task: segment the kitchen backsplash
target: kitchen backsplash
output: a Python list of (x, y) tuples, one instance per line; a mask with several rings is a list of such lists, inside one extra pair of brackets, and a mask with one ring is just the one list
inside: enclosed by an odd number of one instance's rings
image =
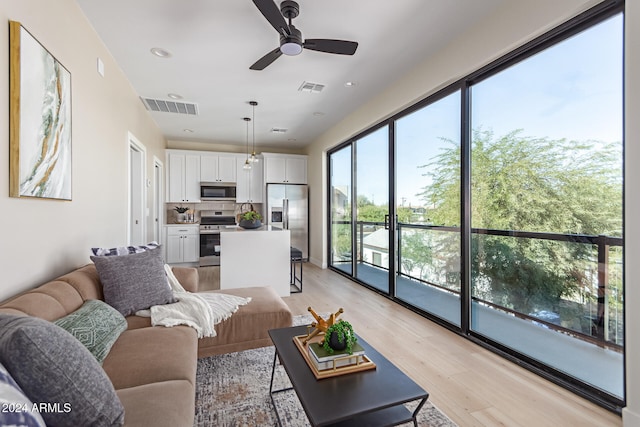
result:
[[(165, 222), (168, 224), (178, 223), (178, 213), (175, 209), (175, 207), (183, 207), (188, 208), (190, 212), (194, 214), (194, 222), (199, 224), (201, 211), (219, 211), (223, 212), (223, 215), (232, 215), (234, 216), (241, 212), (249, 209), (249, 204), (235, 203), (231, 202), (209, 201), (208, 202), (194, 203), (166, 203)], [(254, 209), (264, 215), (262, 208), (262, 204), (258, 203), (252, 203)]]

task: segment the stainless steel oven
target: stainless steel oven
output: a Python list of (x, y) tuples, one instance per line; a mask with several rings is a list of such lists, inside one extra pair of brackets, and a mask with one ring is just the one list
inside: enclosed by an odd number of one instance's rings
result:
[(200, 249), (199, 266), (216, 266), (220, 265), (220, 254), (221, 250), (220, 237), (221, 230), (228, 226), (235, 225), (235, 217), (231, 216), (224, 216), (215, 215), (211, 216), (202, 216), (200, 222)]

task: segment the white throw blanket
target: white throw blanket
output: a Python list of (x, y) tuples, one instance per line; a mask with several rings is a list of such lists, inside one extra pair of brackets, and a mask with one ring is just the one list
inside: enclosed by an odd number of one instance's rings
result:
[(136, 312), (136, 316), (151, 317), (152, 326), (161, 326), (170, 327), (180, 325), (186, 325), (196, 329), (199, 338), (216, 336), (215, 325), (228, 318), (238, 310), (239, 306), (248, 304), (252, 298), (244, 298), (232, 295), (216, 293), (204, 293), (196, 294), (188, 292), (183, 288), (173, 273), (170, 266), (165, 265), (165, 269), (169, 283), (178, 302), (170, 304), (152, 306), (149, 310), (143, 310)]

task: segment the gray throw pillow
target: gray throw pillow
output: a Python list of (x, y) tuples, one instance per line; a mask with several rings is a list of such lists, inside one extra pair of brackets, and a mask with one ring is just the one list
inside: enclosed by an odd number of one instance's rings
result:
[(29, 400), (22, 390), (2, 364), (0, 364), (0, 402), (2, 405), (2, 410), (0, 410), (0, 426), (42, 427), (46, 427), (45, 423), (40, 414), (38, 409), (39, 407)]
[(95, 263), (103, 287), (104, 301), (116, 309), (124, 316), (133, 315), (136, 311), (147, 309), (154, 305), (159, 305), (176, 302), (175, 301), (164, 270), (164, 262), (159, 248), (139, 253), (119, 256), (92, 256), (91, 260)]
[(54, 323), (73, 335), (78, 340), (93, 354), (97, 360), (101, 365), (111, 348), (122, 332), (127, 329), (127, 322), (123, 315), (111, 306), (100, 300), (87, 300), (79, 309), (62, 318), (55, 321)]
[(72, 426), (115, 426), (124, 424), (124, 409), (107, 375), (90, 352), (77, 340), (61, 328), (50, 322), (35, 317), (0, 314), (0, 361), (32, 402), (42, 405), (46, 405), (41, 414), (47, 424), (59, 427)]

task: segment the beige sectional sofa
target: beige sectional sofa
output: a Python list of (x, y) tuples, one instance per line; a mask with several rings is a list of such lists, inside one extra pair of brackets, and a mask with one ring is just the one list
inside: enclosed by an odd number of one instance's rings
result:
[[(127, 328), (116, 340), (102, 364), (102, 368), (110, 380), (125, 411), (124, 421), (126, 426), (189, 426), (193, 425), (195, 402), (195, 387), (197, 358), (271, 345), (268, 329), (291, 326), (292, 320), (291, 312), (278, 295), (267, 286), (224, 291), (235, 295), (252, 298), (251, 303), (240, 307), (236, 313), (216, 326), (217, 337), (198, 339), (194, 329), (185, 326), (167, 327), (151, 327), (149, 318), (126, 316)], [(93, 299), (103, 300), (102, 286), (95, 266), (90, 264), (31, 290), (0, 303), (0, 313), (32, 316), (52, 322), (65, 316), (81, 307), (85, 301)], [(173, 272), (186, 290), (196, 292), (198, 287), (198, 274), (195, 268), (174, 268)]]

